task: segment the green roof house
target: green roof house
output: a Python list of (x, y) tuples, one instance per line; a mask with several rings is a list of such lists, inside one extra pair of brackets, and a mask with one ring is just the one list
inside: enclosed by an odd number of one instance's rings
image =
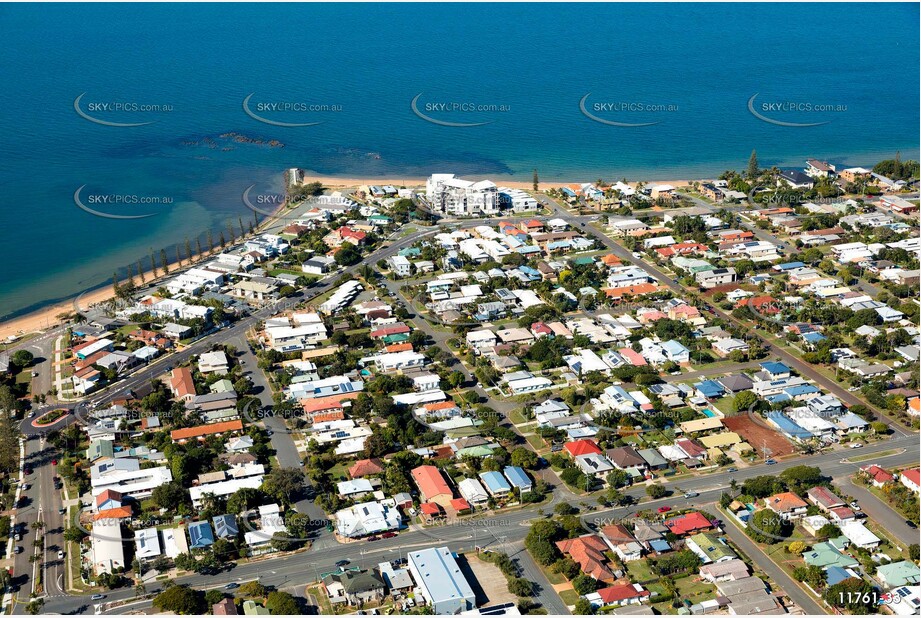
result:
[(213, 383), (210, 387), (211, 393), (236, 393), (232, 383), (229, 379), (222, 379)]
[(243, 603), (243, 609), (244, 615), (270, 615), (269, 610), (263, 606), (251, 600), (245, 600)]
[(896, 588), (902, 586), (917, 586), (921, 581), (921, 568), (910, 561), (903, 561), (882, 565), (877, 568), (877, 577), (882, 584), (888, 588)]
[(727, 545), (723, 542), (717, 534), (709, 533), (699, 533), (689, 537), (686, 541), (687, 548), (700, 557), (704, 564), (716, 563), (726, 561), (737, 558), (737, 554)]
[(86, 454), (87, 459), (92, 462), (102, 458), (114, 458), (114, 449), (113, 442), (110, 440), (96, 439), (91, 442)]
[(814, 565), (819, 567), (836, 566), (846, 568), (860, 565), (858, 561), (840, 552), (829, 542), (816, 543), (810, 550), (803, 553), (804, 561), (810, 566)]

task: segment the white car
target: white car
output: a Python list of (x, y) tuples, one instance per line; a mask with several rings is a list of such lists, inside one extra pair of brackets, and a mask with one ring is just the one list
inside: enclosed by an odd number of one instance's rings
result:
[(862, 448), (864, 446), (862, 443), (856, 442), (849, 445), (849, 448), (854, 449), (858, 448)]
[(63, 559), (64, 557), (64, 552), (61, 550), (59, 550), (58, 553), (58, 559)]

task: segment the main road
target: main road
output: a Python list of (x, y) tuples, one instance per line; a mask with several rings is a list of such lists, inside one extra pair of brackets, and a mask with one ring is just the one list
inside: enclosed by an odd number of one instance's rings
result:
[[(456, 552), (474, 551), (475, 546), (497, 549), (512, 546), (525, 538), (531, 521), (539, 516), (538, 507), (549, 511), (557, 502), (573, 502), (563, 492), (556, 492), (550, 504), (500, 511), (431, 528), (416, 528), (403, 531), (397, 537), (373, 542), (361, 541), (311, 549), (304, 552), (276, 557), (264, 561), (238, 565), (230, 571), (211, 576), (191, 575), (177, 578), (175, 582), (200, 589), (222, 587), (229, 583), (258, 579), (264, 584), (302, 592), (304, 587), (324, 573), (335, 570), (336, 561), (347, 559), (355, 566), (371, 567), (380, 562), (405, 556), (406, 550), (443, 544)], [(776, 475), (788, 468), (799, 465), (818, 466), (826, 477), (837, 478), (854, 474), (861, 464), (848, 462), (839, 450), (777, 463), (772, 466), (760, 465), (729, 472), (724, 470), (679, 480), (680, 490), (698, 492), (699, 496), (690, 500), (681, 499), (677, 491), (667, 498), (642, 503), (641, 509), (653, 511), (660, 506), (684, 507), (701, 506), (718, 500), (733, 479), (740, 483), (751, 477), (767, 474)], [(911, 437), (902, 437), (860, 449), (860, 456), (880, 454), (878, 461), (887, 466), (909, 465), (919, 461), (919, 443)], [(636, 516), (637, 506), (593, 510), (580, 516), (587, 531)], [(45, 612), (64, 613), (81, 604), (89, 604), (88, 597), (71, 596), (67, 598), (52, 597), (46, 600)], [(135, 597), (133, 589), (119, 589), (108, 594), (106, 602), (129, 601)], [(111, 608), (105, 613), (120, 613), (149, 606), (149, 601), (142, 601), (120, 608)], [(645, 497), (645, 486), (636, 486), (624, 492), (638, 499)], [(154, 585), (147, 588), (153, 594), (159, 589)], [(917, 541), (899, 537), (904, 544)], [(792, 597), (789, 586), (779, 582)]]

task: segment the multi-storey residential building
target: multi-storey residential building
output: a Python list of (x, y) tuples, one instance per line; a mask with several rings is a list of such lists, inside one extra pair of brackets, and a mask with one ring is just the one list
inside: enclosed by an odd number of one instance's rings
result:
[(499, 193), (496, 185), (490, 181), (486, 180), (476, 182), (457, 178), (452, 174), (433, 174), (426, 182), (426, 197), (433, 210), (438, 213), (451, 216), (491, 215), (499, 213)]

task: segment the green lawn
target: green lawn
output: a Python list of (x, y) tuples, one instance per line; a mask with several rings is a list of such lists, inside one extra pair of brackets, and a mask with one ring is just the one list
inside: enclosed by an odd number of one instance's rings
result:
[(657, 579), (657, 576), (653, 574), (645, 558), (640, 560), (634, 560), (626, 563), (627, 568), (630, 578), (633, 582), (646, 582), (652, 580)]
[(527, 419), (524, 415), (521, 410), (516, 408), (509, 413), (509, 419), (512, 423), (517, 425), (530, 422), (531, 419)]
[(569, 606), (575, 605), (580, 597), (575, 590), (570, 589), (559, 592), (559, 596), (564, 603)]

